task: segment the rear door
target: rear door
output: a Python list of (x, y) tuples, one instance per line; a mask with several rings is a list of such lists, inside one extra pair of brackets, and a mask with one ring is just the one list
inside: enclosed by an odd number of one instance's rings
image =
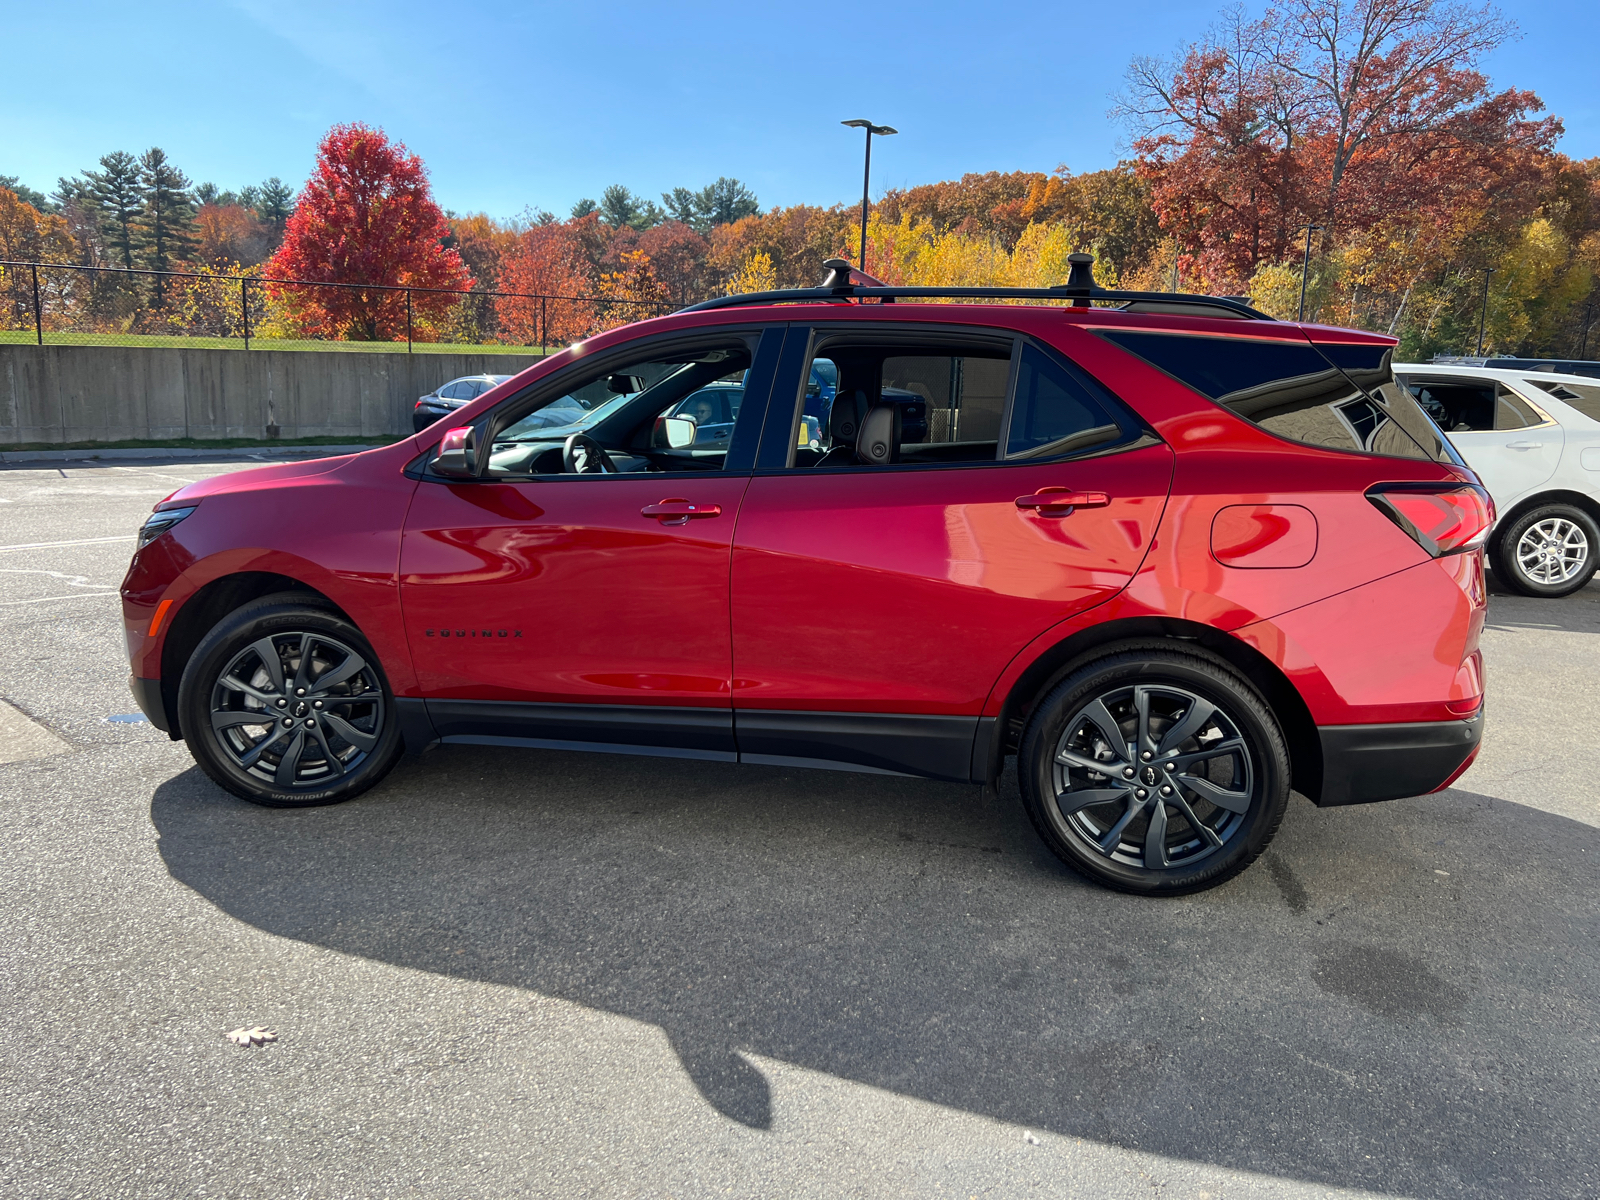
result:
[[(763, 435), (758, 468), (742, 507), (733, 555), (732, 604), (735, 721), (741, 757), (748, 761), (829, 761), (957, 779), (968, 779), (973, 738), (986, 696), (1007, 663), (1039, 632), (1110, 597), (1127, 585), (1147, 551), (1169, 490), (1174, 456), (1123, 405), (1053, 349), (1010, 335), (950, 329), (857, 332), (818, 326), (809, 339), (792, 330)], [(839, 379), (820, 445), (802, 444), (807, 381), (819, 373)], [(874, 424), (900, 434), (882, 463), (850, 444)]]
[(1561, 427), (1502, 382), (1482, 377), (1454, 377), (1414, 374), (1403, 381), (1449, 437), (1467, 463), (1479, 474), (1501, 511), (1547, 482), (1554, 474), (1561, 457), (1564, 438)]

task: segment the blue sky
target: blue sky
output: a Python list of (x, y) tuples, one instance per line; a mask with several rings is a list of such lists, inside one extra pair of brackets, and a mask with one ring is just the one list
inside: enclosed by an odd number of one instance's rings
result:
[[(1053, 3), (876, 0), (872, 3), (537, 4), (482, 0), (444, 4), (238, 0), (233, 3), (87, 3), (11, 5), (0, 105), (0, 171), (46, 192), (111, 150), (162, 146), (193, 179), (232, 188), (276, 174), (296, 186), (307, 176), (319, 136), (334, 122), (360, 120), (382, 126), (427, 161), (438, 200), (449, 209), (510, 217), (530, 206), (565, 213), (577, 199), (618, 181), (647, 196), (731, 174), (748, 183), (765, 205), (848, 201), (860, 191), (860, 135), (837, 122), (863, 116), (903, 131), (875, 145), (873, 192), (990, 169), (1100, 169), (1125, 153), (1127, 133), (1106, 115), (1131, 56), (1170, 53), (1210, 25), (1223, 2)], [(1567, 122), (1563, 151), (1578, 158), (1600, 154), (1599, 3), (1550, 0), (1506, 5), (1524, 35), (1485, 64), (1496, 86), (1532, 88)]]

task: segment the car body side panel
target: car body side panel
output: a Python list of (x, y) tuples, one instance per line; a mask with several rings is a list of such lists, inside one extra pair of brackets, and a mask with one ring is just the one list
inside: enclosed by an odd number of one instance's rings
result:
[[(196, 512), (135, 555), (122, 587), (124, 625), (135, 676), (160, 678), (162, 646), (184, 603), (209, 583), (240, 571), (281, 574), (323, 593), (349, 615), (374, 645), (397, 695), (415, 694), (415, 679), (401, 628), (398, 585), (400, 533), (416, 482), (402, 471), (416, 448), (408, 441), (342, 461), (320, 471), (298, 473), (274, 466), (223, 476), (183, 489), (177, 497), (186, 503), (199, 497)], [(155, 637), (146, 636), (157, 606), (166, 598), (173, 601)]]

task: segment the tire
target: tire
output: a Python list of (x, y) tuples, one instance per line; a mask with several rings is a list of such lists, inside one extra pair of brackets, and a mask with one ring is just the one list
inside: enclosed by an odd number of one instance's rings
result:
[(1254, 688), (1227, 664), (1201, 651), (1142, 645), (1115, 650), (1072, 671), (1038, 703), (1026, 727), (1018, 756), (1019, 784), (1026, 810), (1039, 835), (1063, 862), (1090, 879), (1116, 890), (1155, 896), (1185, 895), (1218, 885), (1246, 868), (1271, 842), (1286, 809), (1291, 777), (1289, 758), (1278, 722)]
[[(362, 793), (384, 777), (400, 757), (402, 746), (394, 697), (375, 652), (360, 631), (343, 616), (301, 593), (280, 593), (254, 601), (226, 616), (199, 644), (185, 668), (177, 696), (180, 725), (195, 761), (213, 781), (242, 799), (272, 807), (305, 807), (338, 803)], [(271, 719), (257, 722), (247, 718), (270, 713)]]
[(1503, 527), (1494, 540), (1490, 563), (1498, 580), (1523, 595), (1552, 598), (1570, 595), (1588, 584), (1600, 563), (1600, 527), (1586, 511), (1567, 504), (1547, 504), (1530, 510)]

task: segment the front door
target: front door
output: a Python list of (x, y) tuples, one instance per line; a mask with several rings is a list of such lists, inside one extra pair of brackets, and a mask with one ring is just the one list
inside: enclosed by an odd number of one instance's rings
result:
[[(637, 351), (637, 359), (582, 365), (481, 423), (492, 444), (482, 478), (465, 482), (424, 478), (408, 514), (400, 561), (402, 607), (415, 668), (436, 731), (448, 740), (511, 739), (556, 744), (595, 742), (670, 747), (731, 758), (731, 658), (728, 587), (731, 540), (754, 451), (754, 435), (736, 427), (729, 445), (708, 449), (681, 428), (668, 437), (661, 418), (697, 390), (715, 382), (759, 392), (758, 377), (769, 379), (778, 344), (760, 353), (757, 331)], [(599, 414), (597, 421), (551, 426), (538, 420), (537, 408), (562, 405)], [(764, 402), (740, 409), (759, 420)]]
[[(989, 691), (1009, 661), (1039, 633), (1121, 591), (1145, 558), (1169, 491), (1173, 458), (1115, 399), (1053, 351), (1009, 336), (991, 341), (951, 333), (946, 343), (818, 332), (814, 352), (840, 380), (823, 446), (812, 451), (783, 436), (783, 463), (767, 460), (773, 418), (787, 424), (776, 395), (758, 470), (741, 511), (733, 565), (734, 700), (740, 752), (747, 761), (831, 760), (953, 778), (968, 778), (974, 732)], [(893, 441), (885, 456), (873, 452), (880, 429)]]
[(1477, 472), (1502, 512), (1550, 479), (1560, 460), (1564, 441), (1562, 428), (1503, 383), (1487, 378), (1453, 378), (1418, 374), (1404, 381), (1441, 427), (1471, 468)]

